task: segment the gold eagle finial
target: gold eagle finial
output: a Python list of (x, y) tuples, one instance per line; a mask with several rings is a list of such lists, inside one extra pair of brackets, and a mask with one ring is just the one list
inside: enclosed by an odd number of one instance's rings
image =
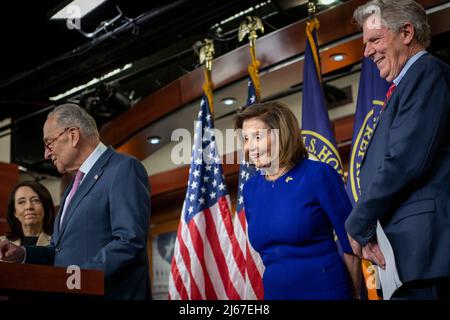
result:
[(215, 52), (214, 45), (213, 41), (209, 39), (205, 39), (203, 44), (200, 49), (199, 54), (200, 65), (201, 64), (206, 63), (206, 67), (210, 72), (211, 70), (213, 57)]
[(259, 17), (255, 16), (247, 16), (246, 19), (240, 25), (238, 33), (238, 39), (240, 43), (243, 40), (247, 34), (249, 34), (248, 39), (249, 37), (250, 46), (254, 47), (257, 36), (258, 37), (257, 33), (258, 29), (262, 33), (264, 33), (264, 27), (262, 21)]

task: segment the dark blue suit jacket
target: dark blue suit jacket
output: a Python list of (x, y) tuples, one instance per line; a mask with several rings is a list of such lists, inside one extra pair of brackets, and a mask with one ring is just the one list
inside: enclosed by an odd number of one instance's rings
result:
[(118, 153), (109, 147), (96, 162), (82, 182), (70, 203), (61, 226), (59, 222), (67, 191), (61, 204), (59, 213), (55, 222), (51, 245), (47, 247), (27, 247), (26, 263), (49, 264), (65, 267), (72, 265), (77, 265), (83, 269), (96, 269), (105, 272), (105, 297), (111, 299), (145, 299), (150, 297), (150, 286), (147, 249), (147, 242), (150, 213), (150, 193), (147, 174), (145, 169), (139, 161), (123, 154)]
[(360, 174), (361, 196), (346, 222), (347, 232), (363, 246), (375, 235), (376, 221), (380, 221), (393, 248), (400, 277), (403, 282), (421, 279), (429, 279), (450, 276), (450, 67), (429, 54), (425, 54), (416, 61), (407, 72), (397, 87), (380, 118), (362, 164)]

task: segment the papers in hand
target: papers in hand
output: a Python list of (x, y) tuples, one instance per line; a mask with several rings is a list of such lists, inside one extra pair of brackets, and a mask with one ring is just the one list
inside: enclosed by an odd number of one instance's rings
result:
[(379, 221), (378, 220), (376, 232), (378, 245), (384, 256), (385, 260), (385, 270), (377, 266), (380, 283), (383, 293), (383, 300), (389, 300), (397, 289), (401, 287), (402, 283), (399, 277), (395, 261), (394, 253), (391, 245)]

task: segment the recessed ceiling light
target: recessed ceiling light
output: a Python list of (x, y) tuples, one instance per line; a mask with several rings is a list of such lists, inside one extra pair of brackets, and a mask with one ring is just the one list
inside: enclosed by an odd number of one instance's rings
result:
[(237, 99), (232, 97), (226, 97), (228, 98), (223, 98), (221, 101), (222, 104), (228, 106), (229, 106), (233, 105), (237, 103)]
[(340, 54), (334, 54), (330, 56), (331, 59), (337, 62), (343, 61), (345, 59), (346, 55), (347, 54), (338, 53)]
[(153, 145), (159, 144), (161, 141), (161, 137), (155, 136), (151, 136), (153, 137), (149, 137), (147, 140), (147, 142)]
[(318, 3), (318, 4), (323, 5), (330, 5), (334, 3), (335, 2), (337, 2), (337, 0), (319, 0)]

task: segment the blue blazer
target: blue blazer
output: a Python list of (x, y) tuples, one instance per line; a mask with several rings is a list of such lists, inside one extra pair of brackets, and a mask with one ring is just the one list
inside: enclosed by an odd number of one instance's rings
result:
[(362, 163), (360, 174), (361, 196), (346, 222), (347, 231), (363, 246), (375, 235), (376, 221), (380, 221), (393, 248), (400, 277), (403, 282), (450, 276), (450, 70), (449, 66), (427, 53), (418, 59), (407, 72), (397, 87), (380, 118)]
[(96, 269), (105, 272), (105, 298), (114, 299), (145, 299), (150, 297), (150, 284), (147, 248), (147, 243), (150, 213), (150, 192), (146, 170), (139, 161), (126, 155), (118, 153), (109, 147), (97, 161), (85, 177), (67, 208), (62, 225), (59, 223), (64, 202), (71, 186), (67, 190), (54, 226), (54, 233), (49, 247), (27, 247), (26, 263), (47, 264), (64, 267), (71, 265), (77, 265), (83, 269)]

